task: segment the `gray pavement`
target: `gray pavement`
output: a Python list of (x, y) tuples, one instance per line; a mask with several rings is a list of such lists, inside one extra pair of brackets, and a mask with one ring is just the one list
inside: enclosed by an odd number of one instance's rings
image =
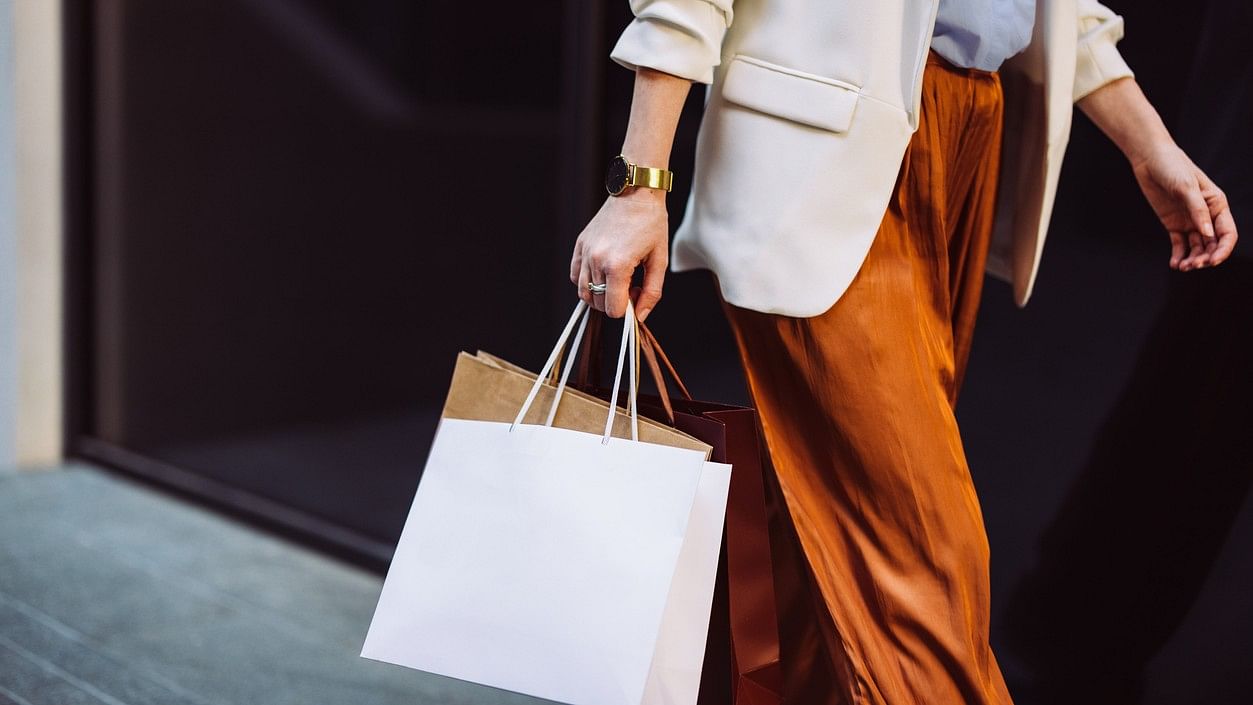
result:
[(333, 705), (461, 705), (523, 705), (549, 702), (366, 660), (357, 657), (381, 584), (381, 578), (92, 467), (74, 465), (45, 472), (0, 475), (0, 704), (31, 705)]

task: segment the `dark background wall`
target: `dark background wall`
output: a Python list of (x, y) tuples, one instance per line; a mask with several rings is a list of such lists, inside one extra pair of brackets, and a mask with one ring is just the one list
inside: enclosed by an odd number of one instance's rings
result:
[[(608, 61), (608, 50), (631, 16), (625, 2), (574, 0), (484, 5), (446, 0), (73, 0), (69, 2), (71, 226), (72, 450), (379, 566), (404, 521), (457, 350), (483, 348), (525, 365), (538, 365), (574, 299), (565, 272), (573, 239), (599, 203), (601, 167), (622, 143), (633, 75)], [(1248, 507), (1250, 263), (1241, 257), (1213, 271), (1170, 273), (1166, 238), (1144, 203), (1121, 156), (1078, 115), (1036, 293), (1024, 311), (1013, 307), (1007, 285), (990, 281), (959, 413), (992, 542), (997, 649), (1020, 702), (1237, 703), (1250, 695), (1250, 574), (1240, 558), (1253, 540)], [(1122, 50), (1179, 139), (1233, 197), (1239, 222), (1249, 223), (1249, 61), (1240, 43), (1253, 29), (1248, 7), (1230, 0), (1188, 4), (1109, 2), (1127, 18)], [(664, 302), (650, 322), (699, 396), (745, 401), (731, 342), (706, 273), (670, 276)], [(672, 224), (681, 218), (703, 90), (693, 90), (675, 146)]]
[[(1249, 551), (1253, 546), (1253, 513), (1249, 506), (1251, 381), (1247, 368), (1253, 275), (1246, 241), (1235, 258), (1216, 269), (1181, 274), (1167, 269), (1167, 238), (1139, 193), (1124, 158), (1078, 113), (1035, 296), (1024, 310), (1014, 310), (1004, 284), (988, 286), (959, 413), (993, 548), (994, 637), (1022, 702), (1248, 702), (1253, 690)], [(1247, 4), (1223, 0), (1193, 4), (1109, 2), (1126, 19), (1127, 35), (1119, 46), (1179, 142), (1227, 192), (1246, 237), (1253, 218), (1248, 125), (1253, 114), (1253, 67), (1244, 44), (1253, 28), (1253, 12)]]

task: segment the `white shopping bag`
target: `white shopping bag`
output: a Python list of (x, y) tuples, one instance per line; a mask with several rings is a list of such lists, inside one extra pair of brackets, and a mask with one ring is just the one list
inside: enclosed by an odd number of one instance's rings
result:
[(642, 705), (693, 705), (697, 702), (709, 626), (711, 607), (728, 498), (731, 465), (707, 462), (702, 473), (687, 530), (666, 605), (652, 668), (647, 682)]
[(637, 441), (632, 311), (620, 347), (613, 399), (617, 395), (625, 354), (629, 348), (631, 440), (609, 437), (617, 407), (608, 404), (604, 435), (551, 427), (573, 360), (567, 362), (544, 426), (521, 423), (579, 319), (575, 350), (586, 326), (586, 307), (580, 302), (513, 423), (445, 418), (441, 423), (390, 568), (361, 656), (575, 705), (690, 705), (696, 701), (730, 477), (730, 466), (707, 462), (703, 452)]

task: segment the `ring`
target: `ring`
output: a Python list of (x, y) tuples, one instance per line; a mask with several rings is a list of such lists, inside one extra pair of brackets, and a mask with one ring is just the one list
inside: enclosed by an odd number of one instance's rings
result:
[(603, 283), (599, 284), (595, 283), (589, 281), (586, 286), (589, 291), (594, 294), (604, 294), (607, 290), (607, 284)]

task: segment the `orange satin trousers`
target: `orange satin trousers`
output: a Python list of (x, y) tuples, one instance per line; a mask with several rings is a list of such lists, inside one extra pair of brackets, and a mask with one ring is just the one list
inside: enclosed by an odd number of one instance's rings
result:
[(769, 480), (793, 549), (775, 551), (785, 699), (789, 705), (1006, 705), (1012, 702), (989, 644), (989, 546), (953, 410), (970, 348), (992, 225), (1002, 126), (1002, 92), (997, 74), (957, 68), (932, 52), (924, 73), (920, 125), (905, 154), (896, 188), (869, 254), (850, 287), (828, 311), (813, 318), (793, 318), (725, 306), (775, 469)]

